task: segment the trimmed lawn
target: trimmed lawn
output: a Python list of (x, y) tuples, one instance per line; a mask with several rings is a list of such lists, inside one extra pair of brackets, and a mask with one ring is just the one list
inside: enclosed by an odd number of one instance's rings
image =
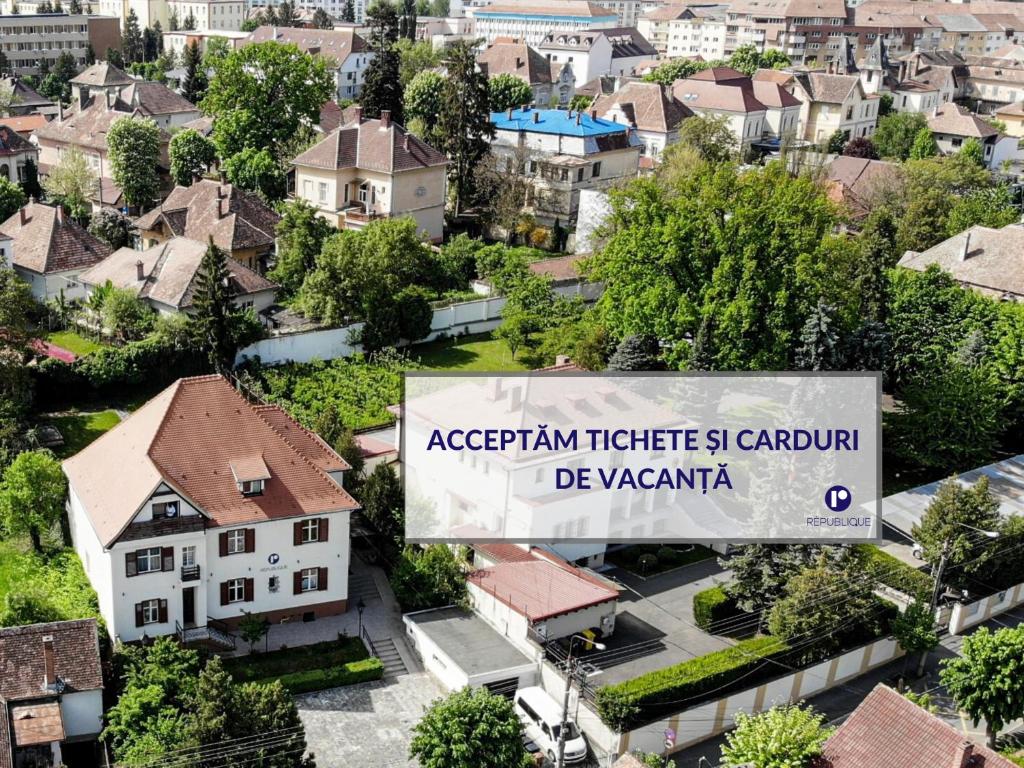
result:
[[(648, 577), (680, 567), (715, 557), (715, 552), (703, 546), (679, 544), (674, 545), (648, 544), (637, 544), (618, 550), (606, 553), (605, 560), (610, 563), (641, 577)], [(645, 555), (653, 555), (657, 560), (645, 569), (640, 566), (639, 559)], [(671, 556), (663, 550), (672, 550)]]
[(508, 372), (529, 370), (528, 366), (520, 359), (514, 359), (505, 343), (499, 339), (495, 339), (488, 333), (446, 339), (413, 346), (407, 349), (410, 358), (416, 359), (425, 369), (461, 371), (495, 371)]
[[(241, 657), (228, 658), (224, 660), (225, 669), (233, 676), (236, 681), (244, 682), (274, 678), (301, 672), (339, 667), (366, 659), (370, 657), (360, 638), (344, 637), (334, 641), (328, 641), (306, 646), (287, 648), (266, 653), (256, 653)], [(240, 640), (241, 647), (245, 647), (245, 640)]]
[(48, 333), (44, 337), (47, 342), (65, 349), (73, 353), (77, 356), (85, 356), (102, 349), (103, 345), (84, 337), (73, 331), (56, 331)]
[(120, 418), (114, 410), (105, 410), (99, 412), (73, 415), (69, 416), (55, 417), (47, 421), (59, 429), (65, 440), (65, 444), (54, 452), (62, 459), (73, 455), (84, 448), (104, 433), (120, 423)]

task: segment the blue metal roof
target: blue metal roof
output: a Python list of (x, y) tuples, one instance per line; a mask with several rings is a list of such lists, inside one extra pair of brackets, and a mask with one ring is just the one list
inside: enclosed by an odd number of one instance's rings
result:
[[(552, 109), (534, 109), (529, 108), (512, 110), (510, 118), (508, 112), (491, 113), (490, 120), (498, 130), (513, 130), (569, 136), (588, 137), (625, 133), (627, 129), (626, 125), (601, 118), (592, 118), (589, 113), (583, 112), (577, 125), (577, 112), (573, 112), (571, 117), (569, 111)], [(538, 122), (534, 122), (533, 117), (535, 113), (539, 114)]]

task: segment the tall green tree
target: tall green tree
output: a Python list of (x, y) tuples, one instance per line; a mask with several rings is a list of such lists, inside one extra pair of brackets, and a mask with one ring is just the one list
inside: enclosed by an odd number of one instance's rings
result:
[(932, 133), (931, 129), (926, 126), (918, 131), (915, 137), (909, 153), (909, 159), (918, 160), (936, 156), (938, 153), (938, 146)]
[(754, 768), (807, 768), (821, 753), (825, 742), (834, 730), (825, 725), (825, 716), (808, 707), (800, 705), (774, 706), (766, 711), (758, 714), (737, 713), (735, 720), (736, 728), (726, 736), (726, 743), (722, 748), (722, 756), (728, 765), (748, 765)]
[(202, 60), (197, 40), (193, 40), (183, 49), (183, 64), (184, 74), (181, 84), (181, 94), (189, 101), (194, 104), (198, 104), (206, 94), (208, 83), (207, 75)]
[(824, 551), (818, 545), (748, 544), (741, 547), (728, 558), (720, 561), (724, 567), (731, 569), (734, 578), (727, 587), (729, 595), (743, 611), (756, 612), (769, 608), (782, 598), (791, 579), (818, 560)]
[(416, 131), (421, 138), (432, 144), (437, 140), (436, 134), (437, 124), (444, 100), (445, 87), (445, 77), (434, 70), (425, 70), (415, 75), (404, 90), (404, 114), (409, 128)]
[(131, 64), (136, 62), (143, 61), (144, 51), (143, 38), (137, 15), (134, 9), (130, 9), (125, 19), (122, 34), (122, 41), (121, 48), (125, 62)]
[(457, 217), (464, 206), (473, 200), (475, 168), (489, 151), (489, 140), (495, 136), (495, 129), (489, 118), (489, 94), (487, 78), (477, 67), (472, 45), (464, 41), (458, 41), (447, 48), (443, 61), (447, 74), (447, 79), (442, 106), (438, 121), (439, 148), (449, 157), (449, 184), (452, 195), (452, 210)]
[(680, 127), (679, 146), (692, 148), (697, 151), (702, 158), (711, 163), (723, 163), (733, 159), (738, 149), (738, 142), (725, 116), (707, 115), (698, 115), (683, 122)]
[(346, 22), (352, 23), (356, 21), (355, 16), (355, 11), (354, 0), (345, 0), (342, 12), (342, 20)]
[(411, 41), (415, 41), (416, 37), (417, 17), (417, 9), (416, 0), (402, 0), (402, 12), (399, 24), (399, 34), (402, 39)]
[(376, 0), (368, 9), (366, 22), (369, 27), (368, 41), (370, 50), (375, 54), (366, 68), (363, 85), (360, 94), (360, 102), (367, 117), (378, 118), (385, 111), (390, 111), (391, 119), (399, 123), (403, 123), (403, 96), (400, 77), (400, 55), (396, 46), (399, 36), (399, 19), (394, 5), (388, 0)]
[(984, 148), (978, 139), (972, 137), (967, 139), (963, 144), (958, 155), (979, 168), (985, 168)]
[(970, 715), (976, 726), (984, 718), (989, 747), (995, 748), (998, 734), (1009, 723), (1024, 716), (1024, 627), (1005, 628), (993, 633), (985, 626), (965, 637), (959, 657), (943, 660), (940, 678), (959, 708)]
[(102, 209), (91, 217), (88, 229), (90, 233), (107, 244), (115, 250), (132, 245), (133, 239), (137, 229), (130, 218), (121, 212), (110, 209)]
[(257, 149), (253, 147), (247, 147), (224, 161), (223, 168), (229, 181), (240, 188), (254, 192), (269, 202), (275, 202), (283, 199), (287, 193), (287, 181), (283, 170), (269, 149)]
[(214, 140), (220, 148), (221, 122), (237, 111), (260, 116), (247, 122), (248, 132), (242, 145), (258, 149), (268, 149), (277, 157), (278, 149), (297, 133), (302, 125), (318, 123), (321, 106), (334, 94), (334, 81), (324, 58), (315, 58), (301, 51), (295, 45), (270, 41), (251, 45), (232, 51), (219, 66), (202, 101), (202, 110), (215, 117)]
[(415, 759), (422, 768), (522, 768), (531, 763), (523, 745), (520, 723), (510, 699), (493, 694), (483, 688), (466, 687), (432, 703), (421, 720), (413, 729), (413, 738), (410, 744), (410, 759)]
[(18, 185), (9, 181), (5, 177), (0, 177), (0, 224), (14, 214), (27, 203), (28, 198), (24, 190)]
[(121, 188), (126, 203), (143, 211), (147, 210), (157, 198), (160, 183), (158, 173), (161, 138), (161, 132), (153, 120), (123, 117), (113, 123), (107, 134), (108, 153), (113, 181)]
[(382, 463), (377, 465), (362, 484), (360, 500), (368, 520), (383, 537), (402, 546), (404, 531), (404, 495), (397, 475), (389, 465)]
[(207, 352), (210, 365), (214, 371), (223, 373), (232, 369), (237, 346), (234, 338), (232, 317), (235, 313), (228, 287), (227, 255), (215, 245), (211, 237), (199, 267), (196, 292), (193, 301), (194, 313), (190, 319), (194, 338)]
[(65, 207), (75, 219), (82, 220), (87, 216), (91, 205), (90, 201), (97, 189), (98, 180), (88, 163), (83, 153), (76, 147), (69, 147), (63, 153), (57, 165), (50, 169), (42, 184), (49, 200)]
[(1002, 524), (998, 501), (992, 495), (987, 477), (983, 476), (972, 486), (964, 488), (953, 478), (941, 484), (918, 523), (912, 529), (913, 538), (923, 547), (924, 559), (934, 567), (938, 562), (946, 548), (948, 565), (957, 566), (970, 562), (966, 569), (970, 571), (976, 571), (981, 568), (985, 559), (988, 541), (978, 530), (998, 532)]
[(277, 258), (269, 277), (280, 286), (286, 295), (293, 295), (299, 290), (306, 275), (314, 269), (324, 242), (334, 230), (326, 220), (318, 215), (314, 207), (301, 198), (297, 198), (284, 205), (281, 211), (282, 217), (276, 228), (277, 242)]
[(169, 153), (171, 177), (175, 184), (181, 186), (190, 186), (196, 178), (204, 175), (217, 160), (216, 148), (214, 143), (194, 129), (188, 128), (180, 131), (171, 138), (169, 145)]
[(889, 114), (880, 118), (872, 138), (876, 150), (882, 158), (894, 158), (902, 161), (909, 158), (916, 139), (922, 128), (927, 128), (927, 122), (925, 117), (922, 113), (901, 112)]
[(316, 28), (323, 29), (333, 29), (334, 23), (330, 16), (321, 8), (317, 8), (312, 17), (311, 21)]
[(403, 38), (398, 41), (397, 47), (400, 58), (400, 78), (403, 89), (407, 88), (412, 79), (421, 72), (434, 69), (440, 64), (441, 58), (439, 51), (435, 49), (430, 41), (413, 41)]
[(20, 453), (5, 471), (0, 486), (0, 527), (9, 535), (28, 535), (36, 552), (42, 552), (42, 536), (59, 523), (64, 512), (67, 484), (59, 462), (47, 451), (34, 451)]
[(527, 105), (533, 103), (533, 91), (529, 84), (514, 75), (507, 73), (501, 73), (489, 79), (489, 95), (490, 111), (495, 112), (501, 112), (511, 108), (517, 108), (523, 105)]
[(939, 644), (939, 638), (935, 628), (935, 616), (929, 604), (922, 601), (915, 601), (893, 619), (892, 626), (892, 632), (900, 646), (908, 656), (912, 654), (920, 654), (918, 674), (923, 674), (925, 661), (929, 652)]

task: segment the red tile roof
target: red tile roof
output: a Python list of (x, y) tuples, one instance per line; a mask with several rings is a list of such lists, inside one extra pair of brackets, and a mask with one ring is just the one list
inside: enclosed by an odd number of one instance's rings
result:
[(495, 542), (491, 543), (478, 543), (472, 545), (473, 549), (483, 554), (489, 559), (496, 562), (527, 562), (535, 560), (534, 556), (530, 554), (529, 550), (512, 543), (502, 542)]
[(619, 594), (611, 589), (545, 559), (532, 558), (528, 561), (501, 562), (491, 567), (478, 570), (469, 575), (468, 581), (527, 618), (531, 622), (538, 622), (549, 618), (603, 603), (617, 600)]
[(359, 113), (345, 110), (343, 125), (291, 161), (294, 165), (335, 170), (353, 168), (391, 173), (447, 164), (447, 157), (412, 134), (407, 132), (405, 128), (393, 122), (385, 126), (380, 120), (362, 118)]
[(47, 696), (47, 691), (43, 688), (44, 672), (43, 637), (52, 637), (55, 660), (55, 674), (67, 687), (67, 692), (97, 690), (103, 687), (102, 673), (99, 652), (97, 623), (95, 619), (78, 620), (29, 625), (0, 629), (0, 700), (10, 702)]
[(984, 746), (967, 741), (961, 732), (887, 686), (878, 684), (825, 744), (822, 757), (815, 763), (815, 768), (953, 768), (1014, 768), (1013, 763)]
[(352, 467), (322, 439), (314, 433), (304, 428), (291, 418), (283, 409), (276, 405), (254, 406), (254, 410), (274, 427), (276, 431), (297, 448), (323, 472), (346, 471)]
[[(222, 376), (212, 375), (179, 380), (102, 437), (64, 463), (64, 470), (104, 545), (114, 543), (161, 481), (179, 490), (209, 517), (208, 526), (227, 526), (358, 508), (356, 501), (326, 474), (324, 467), (330, 465), (326, 447), (314, 440), (292, 421), (287, 431), (280, 429), (287, 418), (283, 413), (252, 405)], [(235, 482), (230, 463), (260, 456), (271, 476), (260, 496), (242, 496)]]
[(39, 274), (47, 274), (88, 268), (98, 263), (111, 253), (111, 247), (98, 239), (56, 208), (32, 202), (0, 224), (0, 230), (8, 235), (14, 242), (13, 252), (15, 265)]

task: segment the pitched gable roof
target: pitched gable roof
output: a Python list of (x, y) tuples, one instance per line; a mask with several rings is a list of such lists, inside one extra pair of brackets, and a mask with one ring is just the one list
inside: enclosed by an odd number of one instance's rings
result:
[(301, 50), (312, 55), (320, 55), (334, 59), (337, 65), (341, 66), (347, 57), (354, 52), (364, 52), (369, 50), (365, 40), (352, 29), (325, 30), (319, 29), (284, 27), (276, 27), (264, 25), (253, 31), (245, 44), (273, 41), (295, 44)]
[(596, 110), (599, 115), (604, 115), (616, 108), (622, 109), (629, 104), (632, 120), (639, 130), (667, 133), (676, 129), (685, 118), (692, 116), (692, 111), (676, 98), (668, 87), (656, 83), (630, 82), (611, 95), (601, 95), (591, 104), (591, 110)]
[(766, 111), (766, 106), (756, 98), (751, 80), (741, 75), (739, 80), (725, 74), (726, 79), (716, 80), (711, 77), (700, 78), (696, 76), (675, 81), (672, 85), (673, 95), (683, 104), (692, 110), (697, 109), (743, 113)]
[(69, 81), (73, 85), (95, 86), (100, 87), (126, 85), (135, 82), (126, 72), (107, 62), (102, 61), (96, 63), (84, 70)]
[(76, 620), (27, 625), (0, 629), (0, 701), (12, 702), (53, 695), (42, 686), (45, 676), (44, 667), (43, 638), (52, 637), (54, 656), (54, 674), (65, 684), (67, 693), (102, 689), (103, 681), (99, 650), (97, 623), (95, 619)]
[[(36, 129), (35, 134), (38, 140), (44, 140), (102, 151), (106, 151), (106, 137), (113, 123), (123, 118), (131, 118), (142, 113), (119, 98), (110, 107), (102, 96), (93, 99), (84, 109), (77, 109)], [(161, 145), (167, 145), (171, 136), (165, 131), (159, 128)]]
[(35, 147), (26, 139), (19, 134), (14, 128), (9, 126), (10, 118), (0, 118), (4, 122), (0, 122), (0, 157), (9, 156), (26, 152), (36, 152)]
[(976, 115), (958, 105), (947, 103), (937, 108), (935, 114), (928, 118), (928, 126), (933, 132), (938, 133), (984, 139), (993, 136), (999, 135), (999, 131)]
[(140, 111), (143, 115), (173, 115), (193, 112), (199, 115), (199, 109), (185, 98), (161, 83), (142, 81), (136, 81), (120, 90), (120, 98)]
[(955, 765), (976, 768), (1013, 768), (1013, 763), (988, 748), (966, 740), (961, 732), (892, 689), (879, 683), (831, 737), (825, 743), (822, 756), (815, 763), (815, 768), (877, 768), (882, 765), (903, 768), (951, 768)]
[(14, 265), (39, 274), (48, 274), (92, 267), (111, 253), (110, 246), (96, 238), (57, 208), (32, 202), (0, 224), (0, 230), (8, 235), (14, 242)]
[(281, 217), (255, 195), (230, 184), (222, 184), (213, 180), (203, 179), (187, 187), (177, 186), (162, 204), (136, 219), (136, 226), (143, 231), (163, 227), (172, 235), (206, 243), (212, 236), (216, 245), (230, 253), (240, 249), (265, 247), (274, 244), (276, 227)]
[(540, 53), (524, 43), (514, 42), (495, 42), (477, 57), (478, 63), (484, 66), (488, 78), (501, 74), (511, 74), (530, 85), (551, 83), (551, 67), (549, 61)]
[(853, 75), (829, 74), (816, 72), (796, 75), (813, 101), (842, 104), (854, 89), (860, 87), (859, 76)]
[(930, 264), (935, 264), (961, 282), (990, 293), (1000, 295), (1007, 294), (1024, 297), (1024, 259), (1020, 258), (1024, 250), (1024, 226), (1013, 224), (997, 229), (976, 225), (922, 252), (907, 251), (899, 261), (900, 266), (923, 272)]
[[(226, 526), (357, 508), (357, 503), (318, 466), (315, 460), (303, 450), (303, 440), (293, 441), (268, 418), (236, 391), (225, 378), (215, 375), (180, 379), (122, 422), (63, 464), (64, 471), (104, 546), (111, 546), (161, 481), (178, 490), (208, 516), (210, 526)], [(230, 468), (231, 462), (259, 455), (272, 475), (261, 496), (243, 496), (238, 490)]]
[[(109, 281), (116, 287), (135, 291), (138, 298), (147, 299), (181, 310), (191, 306), (196, 292), (200, 265), (208, 246), (204, 243), (180, 237), (173, 237), (141, 252), (127, 247), (118, 250), (79, 276), (80, 281), (89, 285), (102, 285)], [(276, 289), (276, 285), (238, 261), (228, 260), (228, 294), (235, 297)], [(142, 264), (143, 280), (138, 279), (138, 263)]]
[(357, 168), (392, 173), (447, 164), (447, 157), (410, 133), (403, 127), (393, 122), (386, 125), (379, 120), (357, 117), (352, 121), (344, 124), (312, 147), (299, 155), (291, 162), (295, 165), (337, 170), (344, 168)]

